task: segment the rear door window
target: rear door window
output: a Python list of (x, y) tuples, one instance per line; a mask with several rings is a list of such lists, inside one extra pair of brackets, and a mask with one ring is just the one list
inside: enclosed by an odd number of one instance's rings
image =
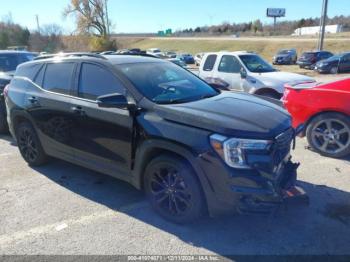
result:
[(100, 96), (116, 93), (125, 94), (125, 89), (120, 81), (109, 71), (97, 65), (88, 63), (83, 63), (82, 65), (79, 82), (79, 89), (78, 93), (79, 97), (91, 100), (96, 100)]
[(43, 88), (49, 91), (57, 93), (66, 94), (70, 94), (72, 83), (73, 74), (75, 67), (75, 63), (50, 63), (52, 64), (47, 64), (43, 84)]
[(203, 68), (204, 71), (212, 71), (216, 62), (217, 56), (218, 55), (209, 55), (206, 60)]

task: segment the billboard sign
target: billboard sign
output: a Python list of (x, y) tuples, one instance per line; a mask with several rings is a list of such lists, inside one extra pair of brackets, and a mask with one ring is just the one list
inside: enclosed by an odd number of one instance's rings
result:
[(284, 8), (268, 8), (267, 11), (267, 16), (270, 17), (285, 17), (286, 13), (286, 9)]

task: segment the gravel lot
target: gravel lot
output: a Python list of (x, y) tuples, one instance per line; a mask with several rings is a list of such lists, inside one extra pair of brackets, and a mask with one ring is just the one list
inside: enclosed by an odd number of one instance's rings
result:
[(44, 167), (33, 169), (27, 166), (20, 156), (18, 150), (9, 136), (0, 136), (0, 254), (44, 254), (48, 255), (79, 254), (111, 255), (120, 254), (174, 255), (215, 254), (224, 255), (291, 254), (350, 254), (350, 158), (341, 160), (324, 158), (306, 148), (306, 140), (298, 139), (297, 148), (293, 153), (294, 159), (302, 164), (299, 170), (300, 185), (308, 192), (310, 199), (310, 207), (298, 207), (294, 206), (280, 212), (275, 216), (234, 216), (212, 219), (206, 218), (193, 225), (177, 226), (166, 222), (153, 213), (142, 194), (127, 184), (111, 178), (55, 159)]

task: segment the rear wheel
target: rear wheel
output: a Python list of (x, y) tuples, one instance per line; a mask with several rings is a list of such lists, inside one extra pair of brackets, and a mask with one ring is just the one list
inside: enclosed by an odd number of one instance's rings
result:
[(342, 114), (334, 113), (326, 113), (321, 115), (320, 115), (312, 120), (307, 129), (307, 138), (310, 145), (313, 149), (322, 155), (330, 157), (339, 158), (344, 157), (350, 154), (350, 119)]
[(204, 200), (202, 194), (201, 187), (192, 169), (183, 159), (170, 155), (164, 155), (156, 158), (147, 166), (145, 173), (145, 190), (152, 206), (159, 215), (168, 220), (175, 223), (181, 224), (193, 222), (203, 214), (204, 206)]
[(33, 126), (28, 122), (23, 122), (19, 124), (16, 130), (16, 136), (19, 149), (20, 152), (25, 161), (31, 166), (38, 166), (42, 165), (46, 163), (48, 158), (44, 151)]

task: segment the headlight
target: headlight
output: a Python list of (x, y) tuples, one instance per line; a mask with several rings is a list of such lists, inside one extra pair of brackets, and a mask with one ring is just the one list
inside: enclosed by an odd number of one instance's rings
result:
[(247, 164), (246, 159), (246, 155), (247, 151), (264, 151), (269, 150), (272, 144), (272, 141), (266, 140), (238, 139), (240, 138), (229, 138), (216, 134), (215, 134), (210, 137), (210, 141), (213, 148), (218, 153), (228, 166), (235, 168), (244, 169), (250, 169), (251, 167)]

